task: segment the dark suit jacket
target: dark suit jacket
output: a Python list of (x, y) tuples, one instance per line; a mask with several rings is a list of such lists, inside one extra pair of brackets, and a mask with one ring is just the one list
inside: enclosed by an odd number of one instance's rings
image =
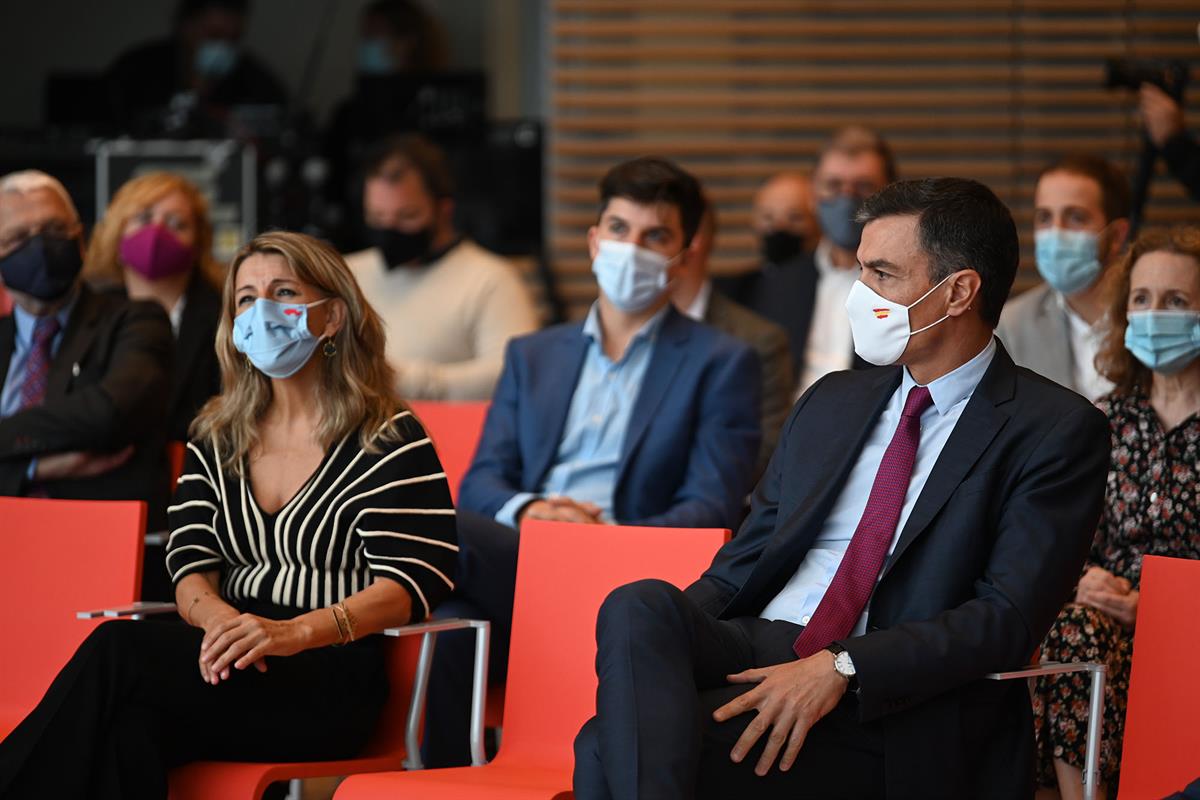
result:
[[(760, 444), (759, 407), (760, 365), (750, 346), (683, 316), (671, 308), (662, 323), (625, 436), (614, 491), (614, 516), (619, 523), (679, 527), (735, 527), (739, 519)], [(590, 341), (579, 323), (561, 325), (511, 340), (473, 465), (463, 479), (459, 506), (491, 517), (517, 492), (539, 492), (555, 460), (576, 386)]]
[[(24, 493), (25, 473), (32, 457), (77, 450), (112, 452), (134, 443), (136, 452), (124, 465), (101, 476), (48, 482), (45, 487), (51, 497), (73, 499), (139, 499), (149, 503), (148, 525), (152, 531), (165, 528), (169, 473), (166, 461), (164, 428), (171, 360), (171, 329), (166, 315), (158, 304), (128, 301), (115, 295), (96, 293), (84, 285), (50, 370), (45, 400), (41, 405), (0, 419), (0, 494), (12, 496)], [(10, 316), (0, 319), (0, 384), (5, 380), (15, 341), (15, 322)]]
[(803, 254), (784, 265), (763, 265), (743, 274), (714, 278), (714, 289), (768, 320), (781, 326), (787, 333), (794, 365), (798, 374), (803, 372), (807, 341), (812, 320), (817, 280), (817, 271), (812, 254)]
[(783, 328), (717, 292), (713, 292), (710, 297), (704, 321), (717, 329), (751, 345), (759, 356), (762, 367), (762, 391), (761, 406), (762, 440), (755, 477), (762, 474), (778, 442), (780, 431), (791, 407), (796, 379), (787, 333)]
[(167, 420), (167, 435), (171, 441), (189, 441), (188, 428), (198, 411), (208, 399), (220, 392), (220, 370), (215, 348), (216, 334), (221, 311), (221, 295), (197, 272), (193, 277), (185, 295), (186, 299), (174, 348), (174, 366)]
[[(1000, 345), (994, 359), (942, 451), (884, 569), (870, 604), (867, 634), (841, 642), (853, 659), (861, 685), (857, 697), (862, 722), (882, 728), (889, 797), (1011, 798), (1032, 796), (1033, 732), (1028, 693), (1024, 681), (981, 681), (984, 674), (1027, 664), (1078, 579), (1099, 518), (1108, 468), (1109, 438), (1105, 417), (1082, 397), (1014, 364)], [(797, 402), (767, 473), (756, 490), (750, 517), (688, 594), (706, 610), (723, 618), (757, 616), (793, 575), (821, 529), (864, 443), (901, 378), (900, 367), (834, 373), (819, 381)]]

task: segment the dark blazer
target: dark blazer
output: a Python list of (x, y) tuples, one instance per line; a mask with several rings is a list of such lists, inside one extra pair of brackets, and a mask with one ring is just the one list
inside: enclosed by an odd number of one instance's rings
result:
[(782, 426), (791, 408), (796, 384), (796, 377), (787, 333), (783, 328), (717, 292), (710, 295), (704, 321), (717, 329), (751, 345), (758, 355), (762, 366), (762, 387), (761, 408), (762, 440), (755, 477), (762, 474), (777, 444)]
[[(862, 723), (879, 726), (884, 736), (889, 797), (1029, 798), (1033, 785), (1033, 727), (1025, 681), (981, 681), (984, 674), (1026, 665), (1077, 581), (1101, 512), (1110, 455), (1106, 418), (1082, 397), (1014, 364), (1000, 344), (995, 357), (945, 445), (883, 571), (871, 601), (867, 634), (840, 642), (851, 654), (859, 678), (858, 705)], [(702, 608), (722, 618), (757, 616), (793, 575), (821, 529), (864, 444), (901, 377), (900, 367), (834, 373), (819, 381), (801, 398), (786, 424), (779, 448), (755, 493), (751, 513), (738, 535), (719, 552), (709, 570), (686, 591)]]
[(216, 334), (221, 312), (221, 295), (197, 272), (193, 276), (185, 295), (186, 299), (174, 348), (174, 366), (167, 420), (167, 435), (171, 441), (189, 441), (188, 428), (198, 411), (208, 399), (220, 392), (220, 370), (215, 348)]
[[(165, 528), (169, 476), (166, 461), (164, 428), (171, 362), (171, 329), (166, 315), (156, 303), (132, 302), (112, 294), (100, 294), (83, 285), (51, 367), (44, 403), (0, 419), (0, 495), (23, 495), (26, 471), (32, 457), (77, 450), (112, 452), (134, 443), (136, 452), (124, 465), (99, 476), (48, 482), (44, 487), (51, 497), (73, 499), (140, 499), (149, 504), (148, 526), (152, 531)], [(5, 380), (15, 341), (15, 321), (10, 315), (0, 319), (0, 384)]]
[[(734, 527), (739, 521), (760, 444), (760, 364), (750, 346), (669, 309), (660, 328), (625, 437), (614, 492), (614, 516), (619, 523), (679, 527)], [(539, 491), (555, 460), (590, 339), (583, 334), (581, 322), (554, 327), (511, 340), (475, 458), (460, 487), (460, 507), (491, 517), (516, 493)]]
[(817, 271), (812, 254), (803, 254), (783, 265), (761, 265), (743, 274), (714, 278), (713, 283), (717, 291), (783, 328), (787, 333), (795, 368), (798, 374), (803, 372), (806, 348), (815, 302), (817, 279)]

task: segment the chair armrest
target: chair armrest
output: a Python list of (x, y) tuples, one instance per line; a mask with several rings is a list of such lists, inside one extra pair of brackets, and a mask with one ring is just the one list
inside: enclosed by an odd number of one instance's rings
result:
[(486, 704), (490, 634), (490, 621), (452, 618), (443, 620), (434, 620), (401, 627), (385, 629), (383, 634), (396, 637), (421, 634), (422, 638), (406, 727), (406, 750), (405, 769), (424, 769), (420, 754), (420, 730), (423, 717), (434, 646), (438, 632), (475, 628), (476, 636), (472, 686), (472, 699), (470, 723), (470, 747), (473, 767), (487, 764), (483, 739)]
[(129, 605), (76, 612), (76, 619), (115, 618), (121, 618), (125, 617), (137, 620), (143, 619), (150, 615), (172, 613), (176, 612), (176, 603), (152, 601), (137, 601)]
[(1100, 780), (1099, 767), (1099, 753), (1103, 732), (1104, 690), (1107, 672), (1106, 665), (1094, 662), (1048, 662), (1013, 671), (987, 674), (985, 680), (1005, 680), (1081, 672), (1091, 673), (1091, 681), (1085, 763), (1083, 774), (1084, 788), (1084, 800), (1096, 800)]

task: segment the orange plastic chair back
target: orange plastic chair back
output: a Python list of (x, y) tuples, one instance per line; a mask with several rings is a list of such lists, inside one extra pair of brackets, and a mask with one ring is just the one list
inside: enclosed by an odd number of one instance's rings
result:
[(1200, 663), (1200, 561), (1146, 555), (1143, 562), (1124, 738), (1119, 797), (1123, 800), (1161, 798), (1179, 791), (1200, 776), (1200, 692), (1197, 688), (1197, 670)]
[(11, 297), (7, 293), (4, 288), (5, 287), (0, 286), (0, 317), (6, 316), (11, 313), (12, 305)]
[(145, 504), (139, 501), (79, 501), (0, 497), (0, 628), (4, 654), (0, 686), (0, 737), (4, 736), (39, 702), (49, 683), (99, 621), (82, 621), (74, 616), (77, 611), (131, 603), (139, 598), (145, 527)]
[(171, 441), (167, 443), (167, 454), (169, 467), (171, 471), (171, 480), (170, 485), (173, 491), (183, 471), (187, 443), (179, 441)]
[(524, 764), (571, 770), (573, 763), (573, 740), (583, 723), (594, 714), (597, 679), (595, 673), (595, 633), (598, 608), (614, 588), (642, 578), (661, 578), (682, 588), (701, 576), (728, 535), (723, 529), (686, 529), (601, 526), (531, 521), (522, 526), (505, 705), (503, 745), (495, 762), (520, 760)]
[(456, 501), (460, 484), (472, 461), (480, 439), (489, 406), (489, 402), (447, 402), (415, 401), (409, 403), (410, 408), (424, 426), (432, 439), (450, 484), (452, 496)]

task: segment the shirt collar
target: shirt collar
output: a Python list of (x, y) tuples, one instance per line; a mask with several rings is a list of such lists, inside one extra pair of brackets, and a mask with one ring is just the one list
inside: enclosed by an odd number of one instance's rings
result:
[[(993, 335), (985, 347), (974, 357), (954, 370), (926, 384), (939, 415), (943, 416), (960, 403), (968, 399), (972, 394), (990, 365), (996, 351), (996, 341)], [(904, 371), (901, 385), (902, 397), (907, 398), (909, 390), (918, 385), (906, 367)]]
[(839, 270), (833, 265), (832, 258), (832, 243), (826, 238), (821, 238), (815, 250), (813, 256), (814, 262), (819, 274), (824, 275), (832, 274)]
[(705, 280), (689, 307), (685, 309), (680, 309), (685, 315), (696, 321), (703, 322), (709, 307), (712, 290), (712, 284), (710, 280)]
[[(12, 313), (16, 330), (16, 340), (18, 344), (24, 347), (31, 345), (33, 332), (36, 323), (39, 318), (23, 309), (14, 300), (12, 308)], [(68, 300), (55, 314), (60, 326), (59, 336), (65, 330), (72, 312), (78, 301), (81, 289), (77, 286), (71, 290), (71, 296)]]
[[(648, 320), (642, 326), (634, 335), (632, 341), (651, 338), (656, 335), (672, 305), (668, 302)], [(593, 303), (582, 328), (583, 334), (597, 343), (602, 343), (603, 334), (599, 319), (599, 306), (598, 301)]]

